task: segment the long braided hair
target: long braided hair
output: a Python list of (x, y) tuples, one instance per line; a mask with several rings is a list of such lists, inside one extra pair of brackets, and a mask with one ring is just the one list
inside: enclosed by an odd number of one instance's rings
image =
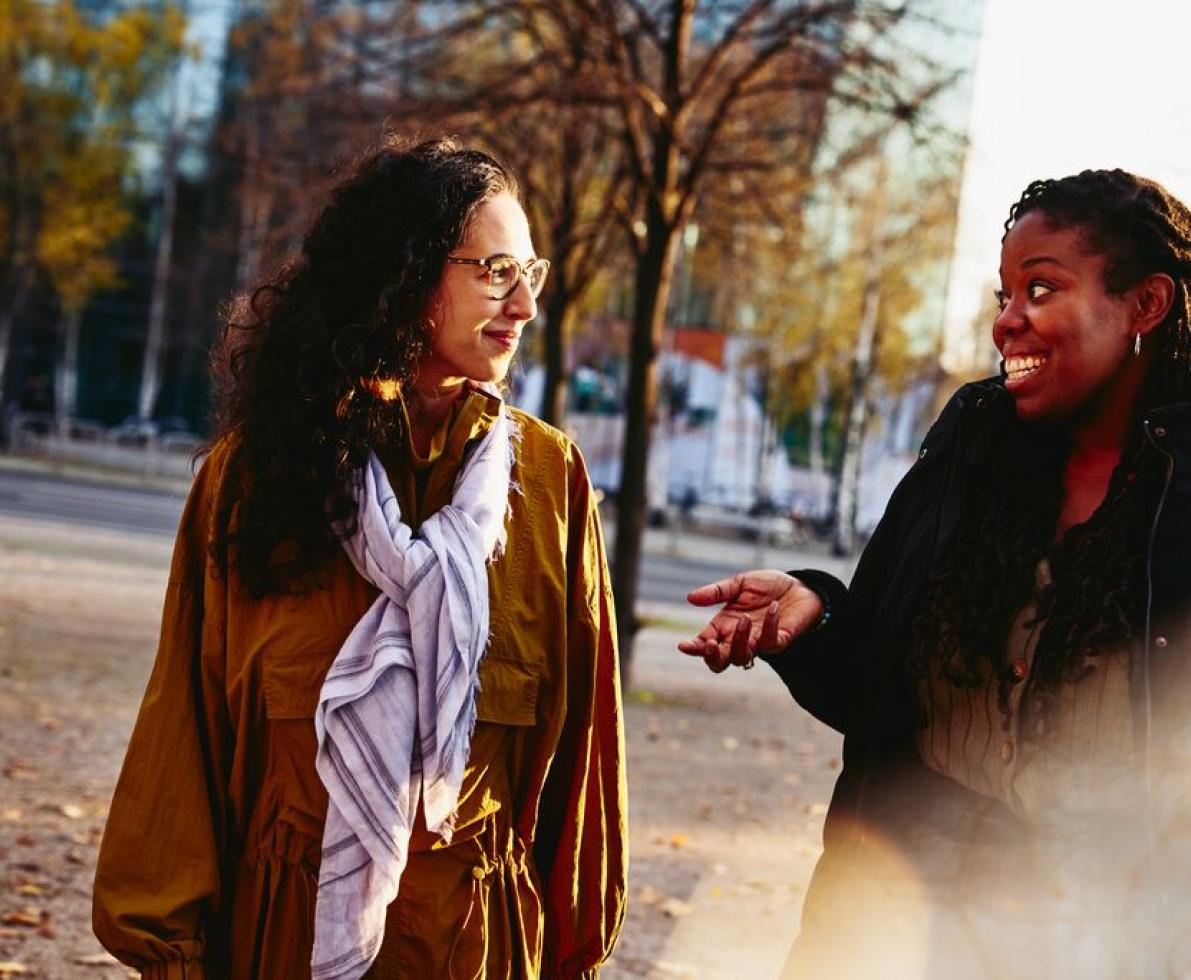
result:
[(1062, 478), (1069, 445), (1063, 431), (1008, 419), (990, 434), (983, 461), (964, 472), (959, 525), (930, 572), (924, 599), (913, 624), (911, 669), (920, 678), (933, 668), (961, 688), (997, 682), (1002, 710), (1008, 711), (1008, 690), (1016, 681), (1003, 661), (1009, 628), (1035, 591), (1036, 568), (1044, 557), (1051, 563), (1051, 582), (1038, 590), (1034, 625), (1042, 625), (1023, 701), (1041, 727), (1058, 686), (1094, 670), (1096, 655), (1128, 643), (1138, 634), (1143, 612), (1144, 555), (1153, 511), (1164, 475), (1157, 454), (1146, 452), (1140, 423), (1146, 411), (1163, 404), (1191, 399), (1191, 211), (1158, 184), (1120, 170), (1088, 171), (1062, 179), (1033, 181), (1010, 210), (1004, 235), (1027, 214), (1038, 211), (1052, 227), (1077, 229), (1086, 249), (1105, 257), (1104, 288), (1118, 296), (1148, 275), (1165, 272), (1177, 285), (1172, 309), (1148, 341), (1162, 346), (1141, 394), (1132, 435), (1111, 477), (1105, 500), (1088, 522), (1071, 529), (1059, 543), (1053, 540), (1062, 501)]
[(357, 511), (349, 477), (364, 464), (372, 447), (394, 440), (400, 433), (400, 411), (382, 395), (382, 382), (409, 383), (430, 347), (429, 310), (449, 255), (463, 239), (479, 206), (502, 192), (519, 194), (514, 177), (492, 157), (441, 138), (412, 145), (391, 134), (357, 158), (339, 178), (309, 225), (298, 256), (265, 279), (232, 307), (211, 361), (216, 384), (216, 437), (230, 440), (238, 494), (228, 496), (217, 526), (229, 529), (214, 541), (213, 556), (223, 571), (233, 562), (249, 595), (305, 591), (318, 583), (320, 572), (339, 547), (333, 521), (344, 535), (354, 532)]

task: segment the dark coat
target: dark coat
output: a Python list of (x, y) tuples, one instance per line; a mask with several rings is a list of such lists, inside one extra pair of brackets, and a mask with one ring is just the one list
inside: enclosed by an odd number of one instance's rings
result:
[[(1005, 807), (927, 769), (915, 748), (918, 709), (907, 671), (911, 622), (921, 600), (932, 562), (956, 530), (961, 497), (958, 490), (1002, 438), (1031, 438), (1028, 428), (1016, 420), (1011, 399), (998, 378), (966, 385), (952, 398), (924, 440), (918, 460), (897, 487), (878, 526), (863, 553), (849, 587), (824, 572), (803, 569), (792, 573), (821, 594), (832, 610), (831, 623), (768, 659), (800, 705), (845, 736), (842, 768), (824, 826), (824, 851), (807, 897), (799, 947), (812, 943), (815, 926), (838, 914), (827, 879), (853, 857), (862, 867), (865, 841), (875, 836), (912, 865), (958, 822), (953, 815), (979, 807), (985, 839), (1025, 832), (1018, 819)], [(1131, 685), (1136, 730), (1141, 736), (1188, 709), (1191, 686), (1191, 427), (1191, 403), (1154, 409), (1144, 421), (1147, 451), (1160, 454), (1168, 478), (1155, 512), (1149, 545), (1145, 635), (1132, 652)]]

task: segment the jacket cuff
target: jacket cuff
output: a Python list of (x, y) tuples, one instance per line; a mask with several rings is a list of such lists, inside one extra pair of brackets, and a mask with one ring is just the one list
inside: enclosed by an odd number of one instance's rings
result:
[(201, 960), (195, 959), (187, 960), (173, 960), (147, 965), (141, 968), (141, 974), (142, 980), (206, 980), (206, 975)]
[(818, 595), (824, 606), (824, 614), (819, 623), (802, 636), (826, 630), (841, 614), (847, 598), (847, 589), (839, 579), (829, 573), (816, 569), (803, 569), (786, 572), (790, 576), (795, 578)]

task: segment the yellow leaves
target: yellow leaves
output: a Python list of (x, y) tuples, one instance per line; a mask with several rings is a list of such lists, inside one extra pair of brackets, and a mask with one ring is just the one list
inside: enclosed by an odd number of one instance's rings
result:
[(175, 4), (128, 6), (108, 16), (96, 15), (76, 0), (0, 0), (0, 39), (8, 67), (0, 101), (0, 122), (8, 131), (19, 184), (12, 198), (20, 203), (20, 214), (4, 214), (4, 227), (18, 230), (21, 240), (3, 244), (33, 255), (53, 284), (66, 310), (78, 311), (96, 290), (117, 284), (112, 248), (131, 222), (122, 184), (132, 160), (126, 136), (140, 124), (138, 113), (146, 98), (156, 95), (185, 52), (186, 17)]
[(63, 304), (69, 310), (78, 310), (95, 291), (115, 285), (118, 281), (116, 266), (109, 253), (112, 246), (127, 227), (131, 218), (120, 197), (118, 162), (111, 147), (97, 146), (64, 164), (59, 181), (46, 190), (41, 232), (36, 245), (37, 258), (53, 282)]

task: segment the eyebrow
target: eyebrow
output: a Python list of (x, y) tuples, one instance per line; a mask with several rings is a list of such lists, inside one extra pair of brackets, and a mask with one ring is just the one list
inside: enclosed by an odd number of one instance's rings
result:
[(1036, 265), (1049, 262), (1059, 266), (1065, 268), (1064, 264), (1053, 256), (1036, 256), (1026, 259), (1020, 264), (1020, 268), (1024, 269), (1032, 267)]

